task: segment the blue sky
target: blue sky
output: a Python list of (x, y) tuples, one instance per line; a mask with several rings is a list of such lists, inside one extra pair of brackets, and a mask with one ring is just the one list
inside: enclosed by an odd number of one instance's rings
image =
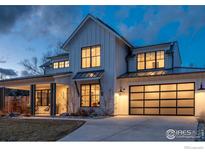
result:
[(205, 55), (205, 6), (0, 6), (0, 68), (5, 68), (14, 69), (19, 75), (23, 69), (19, 63), (24, 59), (35, 57), (35, 56), (40, 58), (45, 52), (53, 50), (58, 42), (64, 42), (87, 14), (90, 13), (98, 17), (108, 24), (129, 40), (133, 45), (138, 46), (173, 41), (178, 40), (184, 66), (188, 66), (191, 64), (197, 67), (205, 67), (205, 63), (204, 59)]

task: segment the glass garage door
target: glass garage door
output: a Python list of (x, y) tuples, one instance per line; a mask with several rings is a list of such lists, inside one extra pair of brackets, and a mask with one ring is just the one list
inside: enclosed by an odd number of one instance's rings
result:
[(195, 91), (195, 87), (194, 83), (179, 83), (175, 84), (170, 84), (150, 85), (130, 86), (129, 91), (129, 111), (130, 115), (194, 115), (194, 111)]

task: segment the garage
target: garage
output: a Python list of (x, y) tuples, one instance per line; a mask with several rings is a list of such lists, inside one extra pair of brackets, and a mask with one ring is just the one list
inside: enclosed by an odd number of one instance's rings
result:
[(163, 84), (141, 85), (133, 85), (129, 87), (129, 114), (132, 115), (171, 115), (194, 116), (195, 114), (195, 83), (189, 83), (191, 82), (187, 83), (173, 83)]

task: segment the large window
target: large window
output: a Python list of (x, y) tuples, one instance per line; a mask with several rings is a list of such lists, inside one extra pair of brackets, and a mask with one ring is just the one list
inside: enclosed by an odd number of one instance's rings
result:
[(138, 62), (138, 68), (137, 66), (138, 70), (142, 70), (145, 69), (145, 55), (143, 52), (142, 54), (138, 54), (137, 60)]
[(66, 61), (62, 61), (56, 62), (53, 63), (53, 68), (56, 69), (69, 67), (69, 62), (67, 59)]
[(173, 84), (149, 85), (131, 86), (130, 89), (130, 114), (135, 114), (154, 115), (194, 115), (194, 110), (195, 92), (194, 83), (175, 83)]
[(93, 47), (88, 47), (82, 48), (81, 55), (81, 67), (84, 68), (99, 67), (101, 65), (100, 52), (100, 46), (91, 46)]
[(81, 85), (81, 107), (96, 107), (100, 106), (100, 85), (98, 84), (87, 84), (85, 85)]
[(164, 51), (157, 51), (153, 52), (141, 53), (137, 55), (137, 69), (140, 70), (149, 69), (164, 68)]
[(36, 102), (37, 106), (49, 106), (50, 91), (51, 90), (37, 90), (36, 93)]

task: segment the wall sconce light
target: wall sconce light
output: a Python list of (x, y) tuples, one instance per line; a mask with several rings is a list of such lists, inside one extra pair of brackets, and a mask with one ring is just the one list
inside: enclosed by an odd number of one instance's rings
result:
[(197, 90), (205, 90), (205, 88), (203, 88), (203, 83), (201, 82), (200, 88)]
[(120, 87), (119, 93), (121, 94), (122, 93), (125, 91), (125, 88)]

